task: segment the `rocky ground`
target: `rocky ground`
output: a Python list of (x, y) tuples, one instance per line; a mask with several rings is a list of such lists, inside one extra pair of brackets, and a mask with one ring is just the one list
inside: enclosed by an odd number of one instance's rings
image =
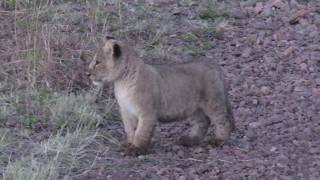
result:
[[(226, 76), (230, 98), (236, 122), (236, 128), (228, 144), (220, 148), (213, 148), (204, 141), (200, 146), (189, 148), (176, 145), (176, 139), (187, 130), (189, 124), (185, 121), (166, 124), (159, 124), (155, 133), (150, 154), (137, 157), (124, 156), (118, 145), (104, 141), (107, 148), (103, 155), (96, 159), (94, 166), (87, 172), (78, 176), (73, 176), (73, 179), (224, 179), (306, 179), (315, 180), (320, 177), (320, 42), (320, 4), (318, 0), (302, 1), (295, 0), (241, 1), (213, 1), (212, 6), (194, 1), (180, 1), (162, 0), (149, 2), (131, 1), (124, 1), (119, 24), (123, 28), (120, 32), (117, 26), (100, 26), (98, 22), (95, 27), (101, 33), (108, 32), (135, 45), (146, 62), (161, 63), (183, 62), (188, 59), (208, 59), (218, 62), (222, 67)], [(123, 139), (123, 128), (120, 120), (106, 121), (100, 128), (110, 133), (112, 137), (119, 141)], [(117, 4), (105, 3), (102, 9), (113, 12)], [(78, 45), (92, 54), (94, 48), (89, 45)], [(77, 7), (81, 12), (81, 6), (70, 6)], [(131, 17), (137, 15), (133, 22)]]

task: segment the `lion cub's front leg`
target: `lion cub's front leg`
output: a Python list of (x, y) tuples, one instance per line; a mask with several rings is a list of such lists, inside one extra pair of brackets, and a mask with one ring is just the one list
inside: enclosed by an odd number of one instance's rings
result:
[(146, 154), (152, 137), (156, 121), (156, 117), (152, 114), (144, 114), (139, 117), (138, 122), (137, 129), (136, 127), (135, 133), (132, 144), (129, 146), (127, 154), (131, 155), (135, 155)]
[(133, 144), (134, 137), (135, 135), (135, 131), (137, 127), (138, 121), (138, 119), (137, 118), (133, 116), (129, 113), (125, 111), (121, 111), (121, 115), (124, 126), (124, 128), (126, 135), (126, 146)]

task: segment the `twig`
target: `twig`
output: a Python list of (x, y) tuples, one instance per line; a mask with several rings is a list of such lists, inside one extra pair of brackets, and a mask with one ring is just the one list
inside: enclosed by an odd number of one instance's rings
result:
[(4, 66), (5, 66), (13, 64), (21, 63), (22, 62), (26, 62), (23, 60), (15, 60), (17, 61), (12, 61), (7, 63), (1, 64)]
[(0, 13), (4, 13), (8, 14), (13, 13), (19, 14), (23, 14), (26, 12), (24, 11), (14, 11), (16, 12), (8, 11), (0, 10)]
[(289, 24), (293, 25), (299, 22), (300, 19), (304, 17), (308, 14), (314, 11), (313, 9), (303, 9), (301, 10), (300, 10), (296, 12), (291, 16), (289, 20)]
[(188, 158), (187, 160), (199, 162), (203, 162), (203, 160), (201, 160), (193, 158)]
[(272, 122), (270, 123), (265, 125), (265, 127), (270, 126), (271, 126), (282, 123), (284, 121), (274, 121), (276, 122)]
[(233, 162), (221, 159), (216, 159), (219, 161), (223, 162), (230, 163), (230, 164), (233, 163)]
[(249, 150), (243, 148), (235, 147), (235, 149), (245, 152), (248, 152)]
[(243, 162), (254, 161), (256, 159), (252, 159), (242, 160), (239, 159), (238, 161)]

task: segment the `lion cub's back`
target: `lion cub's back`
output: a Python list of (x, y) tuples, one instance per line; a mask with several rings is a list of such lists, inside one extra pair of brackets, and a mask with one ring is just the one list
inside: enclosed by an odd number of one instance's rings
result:
[(172, 65), (155, 65), (156, 70), (157, 70), (159, 86), (161, 98), (161, 104), (163, 113), (169, 113), (168, 116), (172, 115), (177, 114), (183, 115), (189, 112), (191, 113), (198, 108), (199, 104), (204, 100), (207, 92), (206, 88), (211, 88), (214, 86), (213, 83), (218, 77), (220, 73), (219, 67), (215, 67), (215, 65), (208, 65), (207, 63), (199, 62), (191, 62), (189, 63), (180, 64)]
[(184, 88), (192, 86), (192, 87), (196, 87), (196, 85), (201, 85), (201, 81), (200, 81), (210, 69), (202, 64), (200, 63), (183, 63), (185, 64), (164, 65), (158, 65), (154, 66), (156, 69), (159, 76), (159, 80), (161, 85), (163, 86), (167, 86), (174, 87), (179, 89), (183, 87)]
[(208, 77), (210, 79), (214, 78), (215, 79), (219, 79), (223, 78), (222, 76), (222, 72), (219, 66), (215, 63), (211, 62), (211, 63), (200, 61), (192, 61), (187, 63), (168, 65), (153, 65), (157, 70), (157, 71), (161, 78), (165, 83), (173, 82), (175, 84), (179, 82), (177, 81), (182, 81), (187, 84), (190, 84), (186, 82), (189, 82), (195, 85), (200, 81), (201, 82), (208, 81)]

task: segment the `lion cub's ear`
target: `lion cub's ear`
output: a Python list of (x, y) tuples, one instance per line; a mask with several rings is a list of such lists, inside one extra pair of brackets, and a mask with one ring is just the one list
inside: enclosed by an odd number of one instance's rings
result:
[(115, 59), (116, 57), (116, 59), (121, 57), (122, 53), (122, 49), (119, 42), (118, 43), (115, 39), (111, 38), (107, 39), (109, 37), (106, 37), (106, 40), (104, 45), (102, 49), (105, 54), (108, 55), (112, 55)]
[(113, 46), (113, 57), (115, 58), (119, 58), (120, 57), (122, 53), (120, 45), (115, 42)]

